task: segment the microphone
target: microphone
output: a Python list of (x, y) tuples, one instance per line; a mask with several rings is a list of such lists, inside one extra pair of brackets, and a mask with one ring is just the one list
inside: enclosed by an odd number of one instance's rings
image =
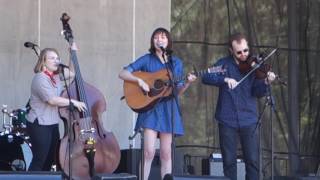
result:
[(63, 68), (68, 68), (70, 67), (60, 62), (56, 64), (58, 65), (56, 66)]
[(32, 48), (37, 47), (39, 46), (31, 42), (25, 42), (24, 45), (26, 48)]
[(160, 42), (156, 45), (163, 51), (161, 52), (166, 52), (166, 48), (165, 50), (164, 45), (162, 42)]
[(171, 56), (173, 52), (171, 49), (166, 49), (164, 45), (165, 44), (161, 42), (157, 44), (157, 45), (161, 50), (163, 53), (169, 56)]
[(163, 46), (159, 46), (160, 49), (164, 52), (166, 52), (166, 50)]

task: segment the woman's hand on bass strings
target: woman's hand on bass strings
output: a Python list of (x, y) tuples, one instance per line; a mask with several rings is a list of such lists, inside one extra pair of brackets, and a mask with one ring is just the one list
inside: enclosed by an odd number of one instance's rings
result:
[(74, 106), (81, 112), (82, 112), (87, 109), (86, 106), (86, 104), (82, 102), (75, 100), (71, 100)]

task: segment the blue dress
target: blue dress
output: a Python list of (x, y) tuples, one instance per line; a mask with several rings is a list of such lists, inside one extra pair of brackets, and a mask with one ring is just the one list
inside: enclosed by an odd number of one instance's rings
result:
[[(138, 114), (137, 121), (135, 127), (136, 132), (139, 128), (147, 128), (152, 129), (158, 132), (165, 133), (172, 133), (172, 117), (174, 120), (174, 131), (175, 135), (183, 135), (184, 133), (182, 119), (179, 108), (179, 102), (176, 102), (173, 97), (170, 97), (160, 101), (151, 109), (147, 111)], [(124, 68), (130, 72), (140, 71), (149, 72), (156, 72), (165, 68), (166, 68), (166, 64), (163, 64), (157, 56), (153, 54), (149, 53), (141, 57), (137, 59), (137, 60)], [(173, 72), (175, 77), (183, 77), (183, 66), (182, 61), (178, 58), (172, 55)], [(184, 81), (182, 80), (176, 83), (177, 90), (183, 86), (184, 86)], [(173, 118), (172, 115), (172, 105), (173, 107)]]

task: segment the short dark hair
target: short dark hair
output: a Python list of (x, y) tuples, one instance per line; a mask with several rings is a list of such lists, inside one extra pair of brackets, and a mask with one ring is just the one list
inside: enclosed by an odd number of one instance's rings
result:
[(239, 42), (243, 39), (247, 41), (247, 39), (245, 35), (241, 33), (234, 33), (236, 34), (232, 34), (229, 38), (229, 40), (228, 44), (231, 49), (232, 47), (232, 42), (235, 41), (238, 43), (241, 43)]
[(153, 40), (155, 35), (159, 33), (164, 33), (166, 36), (168, 40), (168, 44), (166, 48), (166, 50), (171, 51), (172, 51), (172, 39), (170, 34), (168, 30), (164, 28), (160, 27), (156, 29), (155, 29), (152, 34), (151, 37), (150, 41), (150, 45), (149, 52), (155, 54), (156, 50), (156, 48), (155, 48)]

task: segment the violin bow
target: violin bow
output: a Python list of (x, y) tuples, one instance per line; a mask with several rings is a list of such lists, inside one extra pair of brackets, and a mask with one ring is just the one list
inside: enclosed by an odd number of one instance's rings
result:
[(274, 49), (265, 57), (257, 63), (254, 66), (247, 74), (243, 77), (233, 89), (237, 87), (240, 84), (251, 74), (256, 70), (270, 58), (277, 50), (277, 48)]

